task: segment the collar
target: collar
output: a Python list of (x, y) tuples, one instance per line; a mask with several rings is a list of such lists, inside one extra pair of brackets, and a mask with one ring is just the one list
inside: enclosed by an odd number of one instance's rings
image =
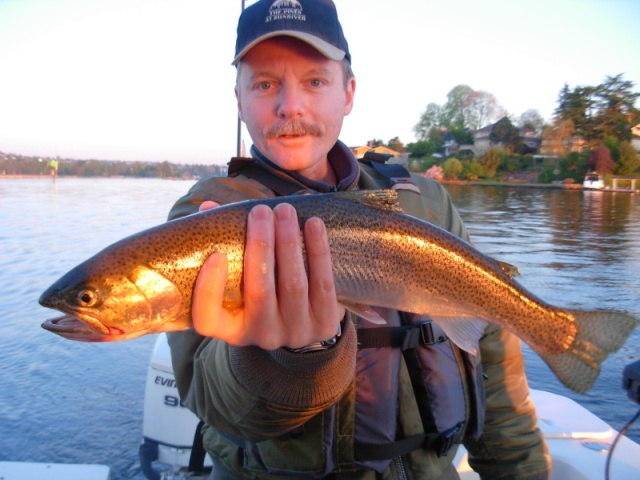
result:
[(251, 148), (251, 155), (256, 159), (256, 163), (266, 170), (279, 177), (294, 181), (301, 185), (302, 189), (323, 193), (348, 190), (354, 188), (357, 184), (359, 177), (359, 170), (357, 161), (348, 147), (340, 141), (337, 141), (333, 148), (328, 153), (328, 160), (336, 175), (337, 179), (337, 185), (332, 185), (326, 182), (312, 180), (294, 171), (290, 171), (283, 169), (274, 163), (265, 156), (253, 145)]

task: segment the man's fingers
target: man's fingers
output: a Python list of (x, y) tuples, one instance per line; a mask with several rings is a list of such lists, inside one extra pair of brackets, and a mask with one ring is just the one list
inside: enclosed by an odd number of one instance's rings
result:
[(344, 307), (337, 302), (331, 254), (325, 226), (321, 219), (314, 217), (306, 222), (304, 231), (309, 271), (309, 299), (311, 308), (317, 321), (315, 326), (319, 329), (318, 333), (330, 338), (337, 330), (337, 323), (344, 317), (345, 311)]
[(218, 203), (213, 201), (207, 200), (202, 203), (199, 207), (199, 212), (205, 211), (220, 206)]
[(309, 327), (304, 320), (309, 317), (308, 289), (308, 281), (301, 246), (302, 242), (300, 229), (295, 209), (290, 204), (280, 204), (274, 210), (276, 225), (276, 236), (277, 290), (280, 312), (284, 320), (294, 318), (298, 320), (288, 327), (292, 337), (305, 341), (304, 335), (309, 335)]
[(280, 325), (275, 280), (275, 259), (274, 246), (275, 240), (273, 211), (269, 207), (262, 205), (258, 205), (251, 210), (247, 223), (247, 235), (245, 247), (244, 268), (244, 283), (245, 317), (255, 337), (261, 339), (260, 346), (266, 349), (279, 348), (282, 329)]
[(227, 277), (227, 259), (225, 254), (216, 252), (211, 255), (202, 266), (195, 283), (192, 304), (192, 319), (195, 330), (201, 335), (215, 337), (231, 343), (237, 343), (240, 339), (240, 333), (241, 322), (231, 322), (227, 316), (227, 312), (223, 309), (224, 293)]

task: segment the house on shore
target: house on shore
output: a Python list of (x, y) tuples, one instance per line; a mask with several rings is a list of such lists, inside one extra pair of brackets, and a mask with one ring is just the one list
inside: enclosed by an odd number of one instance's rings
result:
[(637, 124), (631, 128), (632, 137), (631, 138), (631, 143), (634, 148), (636, 152), (640, 153), (640, 124)]
[[(504, 117), (497, 122), (486, 126), (473, 132), (473, 145), (461, 145), (457, 148), (459, 152), (472, 152), (474, 157), (479, 158), (485, 155), (491, 148), (504, 148), (504, 142), (495, 142), (490, 139), (495, 128), (499, 123), (504, 122), (506, 117)], [(523, 153), (537, 153), (540, 148), (542, 140), (532, 128), (523, 128), (519, 130), (519, 137), (523, 147)]]

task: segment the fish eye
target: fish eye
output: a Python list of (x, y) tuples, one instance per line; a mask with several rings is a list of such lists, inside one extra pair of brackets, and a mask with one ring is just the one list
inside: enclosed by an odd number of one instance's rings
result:
[(94, 305), (97, 301), (97, 294), (92, 290), (86, 289), (78, 292), (76, 297), (78, 305), (82, 307), (90, 307)]

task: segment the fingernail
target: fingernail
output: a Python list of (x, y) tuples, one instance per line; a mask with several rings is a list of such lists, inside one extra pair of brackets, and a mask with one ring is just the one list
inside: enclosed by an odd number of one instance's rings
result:
[(310, 233), (315, 236), (322, 236), (324, 233), (324, 224), (321, 219), (317, 218), (312, 218), (307, 221), (308, 228)]
[(257, 205), (251, 210), (250, 214), (252, 219), (262, 221), (269, 220), (271, 216), (271, 209), (264, 205)]
[(274, 212), (277, 221), (286, 221), (292, 218), (294, 210), (289, 204), (279, 204), (274, 208)]

